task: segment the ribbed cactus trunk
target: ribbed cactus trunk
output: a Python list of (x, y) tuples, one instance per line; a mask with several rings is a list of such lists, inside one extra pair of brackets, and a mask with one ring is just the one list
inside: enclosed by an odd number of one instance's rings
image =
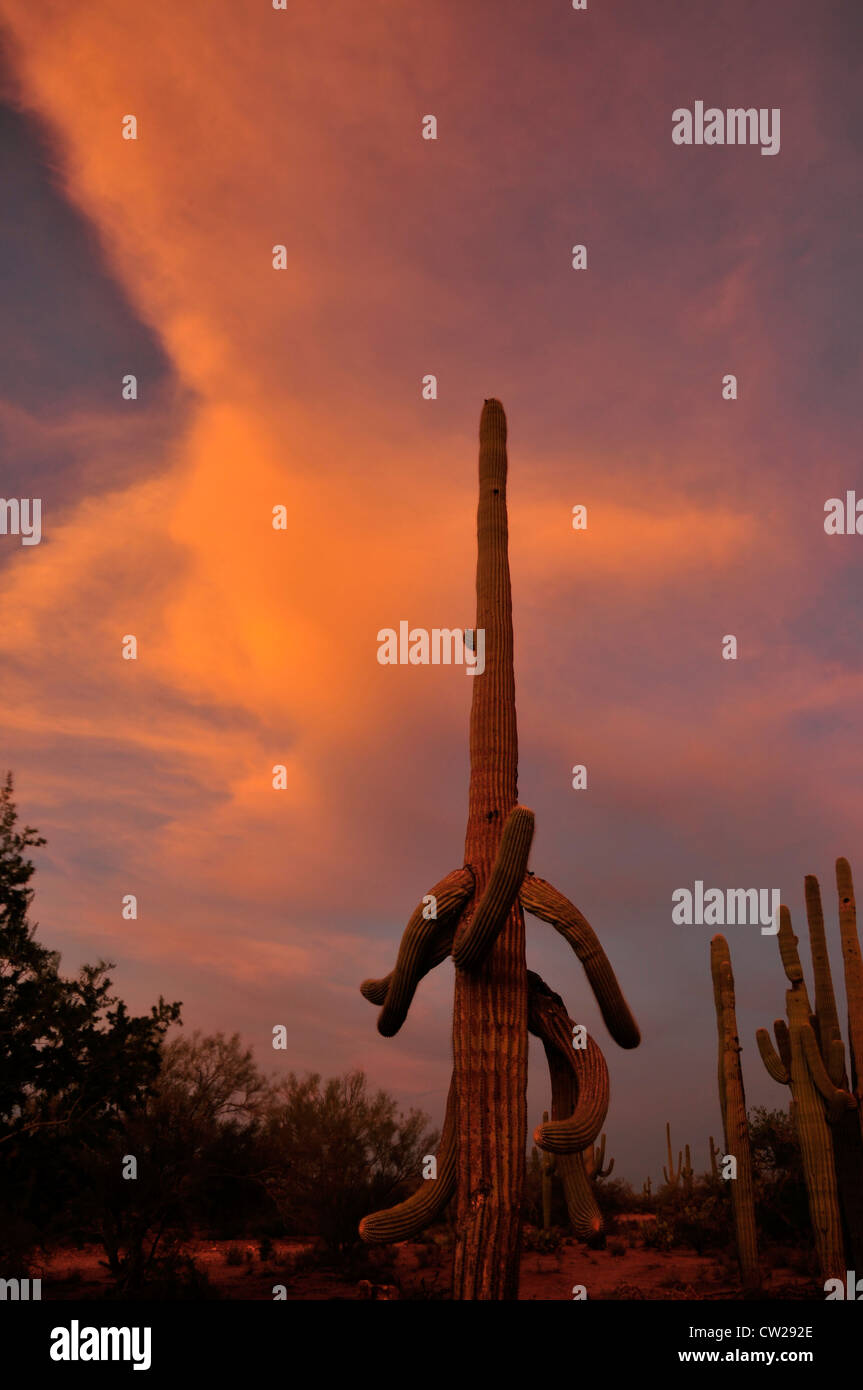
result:
[[(523, 909), (517, 897), (491, 952), (478, 970), (456, 972), (453, 1035), (458, 1144), (458, 1237), (455, 1256), (453, 1298), (463, 1300), (515, 1299), (517, 1294), (527, 1118), (526, 1101), (528, 1051), (526, 958)], [(517, 802), (517, 750), (511, 593), (508, 558), (506, 420), (499, 401), (485, 401), (480, 428), (476, 628), (485, 633), (485, 671), (474, 676), (470, 728), (470, 785), (465, 860), (475, 877), (474, 904), (481, 899), (495, 862), (504, 824)], [(455, 936), (470, 922), (470, 909)]]

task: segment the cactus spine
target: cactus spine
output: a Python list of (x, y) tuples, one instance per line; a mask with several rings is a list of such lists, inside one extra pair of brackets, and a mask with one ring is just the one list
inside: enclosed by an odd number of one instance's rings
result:
[(364, 981), (362, 995), (381, 1008), (377, 1027), (387, 1037), (400, 1030), (419, 980), (451, 953), (456, 967), (453, 1021), (453, 1079), (435, 1180), (428, 1180), (407, 1204), (363, 1219), (359, 1230), (366, 1241), (401, 1239), (416, 1233), (457, 1195), (453, 1298), (461, 1301), (517, 1298), (521, 1210), (525, 1163), (528, 1028), (542, 1039), (553, 1084), (551, 1116), (535, 1131), (536, 1145), (555, 1158), (574, 1228), (590, 1233), (602, 1227), (582, 1156), (600, 1132), (608, 1107), (608, 1073), (602, 1053), (590, 1038), (586, 1049), (572, 1048), (572, 1023), (560, 998), (526, 968), (524, 913), (529, 912), (551, 923), (579, 957), (613, 1039), (626, 1048), (638, 1045), (639, 1032), (596, 935), (579, 910), (551, 885), (525, 871), (535, 823), (532, 812), (517, 805), (517, 749), (511, 596), (508, 557), (506, 420), (500, 401), (486, 400), (480, 422), (476, 628), (485, 631), (485, 671), (473, 679), (470, 724), (470, 782), (464, 865), (437, 884), (438, 918), (427, 921), (418, 907), (406, 928), (394, 970), (385, 978)]
[(736, 1159), (736, 1177), (731, 1186), (739, 1262), (744, 1290), (751, 1292), (760, 1286), (754, 1202), (754, 1189), (750, 1141), (740, 1056), (735, 1004), (734, 983), (728, 944), (723, 936), (717, 934), (711, 942), (711, 963), (717, 1019), (719, 1047), (719, 1086), (726, 1154)]

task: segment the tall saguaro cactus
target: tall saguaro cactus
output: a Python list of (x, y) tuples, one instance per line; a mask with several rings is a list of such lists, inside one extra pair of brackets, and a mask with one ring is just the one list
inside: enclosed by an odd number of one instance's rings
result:
[[(766, 1028), (757, 1030), (758, 1047), (767, 1070), (773, 1080), (791, 1087), (791, 1112), (800, 1146), (816, 1249), (823, 1278), (844, 1277), (846, 1263), (831, 1125), (842, 1124), (843, 1116), (854, 1109), (854, 1099), (840, 1083), (844, 1082), (844, 1054), (835, 1014), (826, 948), (823, 952), (823, 920), (820, 916), (820, 897), (815, 901), (816, 885), (806, 884), (809, 919), (817, 981), (816, 1012), (812, 1011), (788, 907), (781, 906), (778, 940), (781, 959), (790, 987), (786, 992), (787, 1026), (781, 1018), (773, 1024), (778, 1051), (773, 1048)], [(856, 1139), (856, 1117), (852, 1117), (852, 1133)]]
[(608, 1106), (608, 1074), (602, 1054), (591, 1038), (584, 1050), (573, 1047), (572, 1023), (560, 998), (525, 967), (525, 910), (553, 924), (582, 962), (612, 1036), (623, 1047), (636, 1047), (640, 1035), (604, 951), (582, 913), (552, 886), (525, 871), (535, 823), (532, 812), (517, 805), (517, 748), (511, 595), (508, 557), (506, 420), (500, 401), (486, 400), (480, 422), (476, 627), (485, 631), (485, 670), (474, 675), (470, 724), (470, 783), (464, 866), (447, 876), (433, 891), (439, 903), (438, 920), (427, 921), (419, 906), (406, 928), (393, 973), (360, 986), (365, 997), (382, 1007), (377, 1026), (386, 1037), (399, 1031), (420, 978), (451, 953), (456, 969), (453, 1029), (454, 1066), (437, 1174), (397, 1208), (365, 1218), (359, 1230), (366, 1241), (400, 1240), (419, 1231), (444, 1208), (455, 1191), (457, 1208), (453, 1298), (488, 1300), (517, 1297), (521, 1204), (524, 1186), (528, 1029), (543, 1040), (552, 1078), (552, 1119), (536, 1129), (537, 1147), (556, 1156), (570, 1214), (595, 1231), (598, 1218), (581, 1156), (601, 1130)]
[(760, 1285), (754, 1203), (754, 1189), (751, 1150), (740, 1056), (741, 1049), (738, 1036), (733, 976), (728, 945), (723, 935), (716, 935), (711, 941), (711, 965), (718, 1030), (719, 1056), (719, 1087), (726, 1153), (736, 1159), (736, 1178), (730, 1179), (741, 1277), (746, 1292), (754, 1292)]

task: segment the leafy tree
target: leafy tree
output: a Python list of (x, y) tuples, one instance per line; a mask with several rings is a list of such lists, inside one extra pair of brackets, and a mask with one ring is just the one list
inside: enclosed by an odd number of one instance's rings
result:
[(143, 1102), (159, 1071), (163, 1038), (169, 1026), (179, 1019), (180, 1003), (166, 1004), (162, 998), (145, 1016), (131, 1017), (124, 1003), (111, 993), (110, 962), (82, 966), (76, 978), (64, 978), (59, 971), (60, 955), (36, 941), (36, 925), (29, 922), (34, 866), (25, 852), (46, 842), (30, 825), (19, 829), (11, 773), (0, 790), (0, 1249), (24, 1257), (27, 1248), (47, 1236), (75, 1186), (77, 1165), (84, 1145), (96, 1146), (121, 1129), (124, 1116)]
[(809, 1247), (813, 1244), (807, 1193), (798, 1138), (791, 1117), (787, 1112), (759, 1107), (749, 1111), (749, 1120), (755, 1182), (756, 1210), (759, 1228), (772, 1239)]
[[(87, 1195), (80, 1208), (82, 1223), (95, 1225), (118, 1289), (126, 1293), (138, 1292), (159, 1268), (159, 1260), (176, 1254), (198, 1223), (213, 1215), (214, 1198), (220, 1196), (235, 1220), (241, 1215), (252, 1218), (260, 1212), (264, 1199), (252, 1175), (256, 1162), (254, 1122), (267, 1094), (267, 1084), (255, 1066), (251, 1050), (243, 1048), (238, 1034), (228, 1038), (221, 1033), (204, 1037), (198, 1031), (189, 1038), (177, 1038), (165, 1045), (160, 1073), (146, 1097), (127, 1115), (123, 1128), (106, 1147), (87, 1147)], [(126, 1154), (136, 1159), (136, 1178), (132, 1182), (121, 1175)]]
[(261, 1127), (262, 1182), (294, 1234), (320, 1236), (329, 1249), (343, 1252), (358, 1243), (358, 1224), (363, 1215), (401, 1199), (421, 1181), (423, 1156), (435, 1153), (438, 1135), (427, 1131), (428, 1117), (412, 1109), (407, 1116), (398, 1113), (396, 1100), (382, 1091), (371, 1093), (364, 1073), (359, 1071), (323, 1082), (317, 1073), (301, 1079), (292, 1074), (272, 1088)]

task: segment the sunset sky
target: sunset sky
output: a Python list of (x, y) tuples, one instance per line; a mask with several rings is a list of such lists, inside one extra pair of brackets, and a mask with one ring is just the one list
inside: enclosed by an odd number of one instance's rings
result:
[[(139, 1012), (160, 995), (183, 1001), (186, 1030), (241, 1032), (265, 1069), (339, 1073), (355, 1067), (440, 1123), (451, 1067), (452, 963), (423, 981), (402, 1032), (383, 1040), (358, 983), (391, 969), (403, 926), (423, 893), (463, 859), (471, 682), (460, 668), (382, 667), (376, 659), (379, 628), (469, 626), (473, 618), (477, 429), (483, 398), (498, 396), (509, 419), (509, 495), (522, 801), (537, 814), (531, 867), (570, 896), (597, 929), (643, 1032), (642, 1048), (625, 1054), (609, 1038), (577, 961), (550, 927), (528, 918), (528, 959), (600, 1041), (612, 1075), (607, 1149), (630, 1180), (661, 1179), (666, 1119), (702, 1170), (720, 1126), (708, 926), (673, 926), (671, 895), (680, 886), (779, 887), (804, 941), (803, 874), (820, 876), (839, 982), (833, 860), (845, 854), (863, 881), (863, 671), (859, 582), (863, 537), (824, 535), (824, 501), (863, 486), (859, 461), (863, 12), (856, 0), (592, 0), (583, 14), (564, 0), (334, 0), (273, 10), (270, 0), (2, 1), (0, 494), (42, 498), (42, 544), (0, 535), (1, 768), (13, 769), (21, 818), (42, 830), (33, 917), (67, 969), (108, 956), (119, 993)], [(788, 1093), (766, 1077), (753, 1034), (785, 1011), (776, 938), (730, 927), (747, 1102), (785, 1108)], [(781, 109), (781, 150), (673, 145), (672, 111), (695, 104)], [(531, 1126), (549, 1103), (542, 1049), (532, 1040)], [(126, 893), (139, 896), (139, 921), (120, 918)], [(723, 374), (737, 374), (739, 400), (722, 400)], [(721, 660), (723, 635), (737, 635), (739, 660)], [(570, 788), (574, 763), (588, 766), (588, 790)], [(588, 270), (571, 269), (573, 244), (588, 246)], [(120, 398), (125, 374), (138, 376), (138, 401)], [(287, 766), (288, 790), (271, 788), (272, 765)], [(278, 1023), (288, 1026), (288, 1052), (269, 1045)], [(425, 374), (437, 375), (438, 400), (421, 399)], [(587, 532), (571, 528), (576, 503), (588, 507)], [(138, 661), (120, 659), (128, 633), (138, 637)], [(424, 115), (437, 116), (438, 140), (421, 139)], [(287, 246), (288, 270), (272, 269), (273, 245)], [(288, 507), (287, 531), (271, 528), (274, 505)], [(120, 138), (125, 115), (137, 116), (138, 140)]]

